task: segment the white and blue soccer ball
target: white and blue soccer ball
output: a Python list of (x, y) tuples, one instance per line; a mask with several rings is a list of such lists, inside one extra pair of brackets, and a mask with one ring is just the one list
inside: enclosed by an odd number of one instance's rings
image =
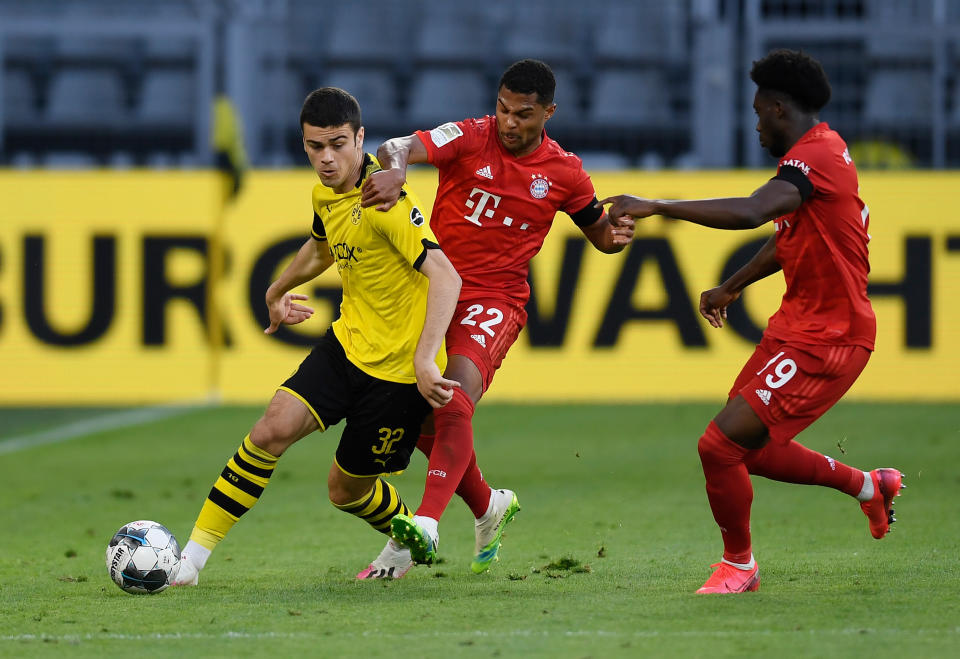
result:
[(106, 565), (111, 578), (123, 591), (134, 594), (157, 593), (166, 589), (175, 580), (179, 570), (181, 550), (176, 538), (165, 526), (153, 521), (141, 520), (128, 523), (121, 527), (111, 539), (106, 550)]

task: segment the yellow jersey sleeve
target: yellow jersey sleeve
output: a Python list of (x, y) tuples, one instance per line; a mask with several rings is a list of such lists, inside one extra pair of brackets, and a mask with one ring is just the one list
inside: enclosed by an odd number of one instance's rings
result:
[(395, 206), (385, 212), (373, 210), (372, 217), (376, 229), (403, 257), (413, 268), (419, 270), (426, 256), (426, 249), (439, 249), (438, 241), (423, 213), (418, 200), (410, 191), (405, 190), (406, 195), (401, 198)]
[(316, 209), (314, 213), (311, 231), (312, 238), (318, 241), (326, 241), (326, 230), (320, 215)]

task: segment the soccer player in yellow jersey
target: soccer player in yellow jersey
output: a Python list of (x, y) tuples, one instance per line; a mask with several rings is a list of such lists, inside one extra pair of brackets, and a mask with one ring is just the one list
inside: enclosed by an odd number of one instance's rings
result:
[[(381, 477), (405, 469), (418, 440), (420, 425), (431, 408), (446, 405), (459, 383), (441, 377), (446, 361), (443, 339), (459, 296), (460, 278), (441, 250), (412, 192), (406, 188), (399, 204), (386, 212), (360, 206), (361, 184), (380, 165), (364, 150), (360, 108), (353, 96), (338, 88), (320, 88), (306, 98), (299, 118), (305, 152), (321, 181), (313, 191), (314, 218), (311, 235), (265, 295), (272, 325), (264, 331), (270, 335), (282, 324), (296, 324), (309, 318), (314, 311), (301, 303), (307, 296), (287, 292), (313, 279), (335, 263), (343, 283), (342, 313), (295, 373), (279, 387), (261, 419), (256, 422), (213, 485), (184, 549), (176, 585), (194, 585), (210, 554), (237, 520), (257, 502), (286, 448), (316, 430), (323, 431), (345, 418), (346, 422), (328, 477), (328, 494), (333, 505), (368, 522), (375, 529), (389, 535), (391, 518), (398, 513), (410, 514), (395, 488)], [(402, 574), (370, 575), (396, 578)]]

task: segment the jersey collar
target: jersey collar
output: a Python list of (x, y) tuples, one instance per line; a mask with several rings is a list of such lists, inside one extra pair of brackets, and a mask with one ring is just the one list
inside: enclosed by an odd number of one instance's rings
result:
[(382, 169), (375, 157), (368, 153), (365, 152), (360, 176), (354, 188), (360, 188), (366, 178), (370, 175)]
[(811, 127), (797, 142), (798, 144), (815, 138), (830, 130), (829, 125), (824, 121), (820, 121), (820, 122)]

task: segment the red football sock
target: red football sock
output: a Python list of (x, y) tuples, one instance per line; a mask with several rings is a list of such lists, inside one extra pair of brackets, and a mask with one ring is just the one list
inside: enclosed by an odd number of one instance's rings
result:
[(462, 389), (455, 388), (452, 400), (443, 407), (434, 410), (434, 422), (436, 434), (430, 454), (423, 498), (416, 514), (439, 520), (463, 477), (470, 463), (473, 452), (472, 416), (475, 408), (473, 401)]
[(431, 455), (432, 449), (435, 439), (435, 434), (421, 434), (418, 439), (417, 448), (429, 459)]
[(752, 485), (743, 458), (748, 451), (725, 436), (712, 420), (697, 444), (706, 481), (707, 496), (715, 519), (721, 530), (724, 546), (723, 558), (730, 562), (744, 564), (751, 560), (750, 511), (753, 495)]
[[(470, 462), (456, 491), (469, 507), (475, 518), (479, 518), (487, 512), (492, 491), (490, 487), (486, 482), (476, 463), (476, 455), (474, 450), (471, 456)], [(435, 438), (434, 434), (421, 434), (416, 447), (429, 458), (431, 454)]]
[(470, 508), (475, 518), (479, 518), (486, 513), (489, 506), (491, 494), (491, 488), (486, 482), (476, 462), (476, 455), (474, 451), (471, 455), (470, 461), (456, 492)]
[(831, 487), (852, 496), (859, 494), (863, 485), (864, 477), (863, 472), (803, 446), (792, 440), (785, 444), (771, 442), (762, 449), (749, 452), (744, 461), (750, 474), (754, 474), (770, 479), (784, 482)]

